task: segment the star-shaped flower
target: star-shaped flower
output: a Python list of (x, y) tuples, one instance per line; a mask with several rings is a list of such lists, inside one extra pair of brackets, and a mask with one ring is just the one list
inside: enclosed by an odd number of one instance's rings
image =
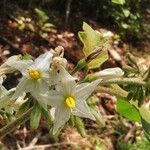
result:
[(53, 107), (55, 108), (55, 113), (53, 131), (54, 135), (58, 130), (58, 129), (66, 123), (69, 119), (71, 115), (72, 114), (81, 117), (89, 118), (93, 120), (95, 120), (94, 116), (91, 113), (86, 102), (86, 99), (89, 97), (101, 80), (100, 79), (92, 82), (90, 83), (86, 83), (78, 84), (76, 83), (74, 78), (63, 68), (61, 68), (60, 71), (60, 73), (62, 76), (60, 83), (56, 89), (54, 89), (46, 93), (44, 97), (47, 99), (47, 103)]
[(26, 93), (30, 92), (33, 97), (37, 99), (40, 104), (46, 109), (47, 106), (45, 101), (40, 97), (40, 93), (44, 93), (44, 92), (48, 91), (48, 83), (47, 83), (49, 79), (49, 69), (52, 59), (53, 54), (49, 51), (44, 54), (40, 55), (34, 62), (32, 61), (25, 61), (15, 62), (15, 59), (13, 59), (9, 62), (7, 62), (7, 64), (14, 68), (15, 68), (21, 72), (23, 76), (21, 80), (16, 88), (16, 91), (13, 97), (13, 99), (15, 99), (22, 95), (23, 95), (24, 91)]

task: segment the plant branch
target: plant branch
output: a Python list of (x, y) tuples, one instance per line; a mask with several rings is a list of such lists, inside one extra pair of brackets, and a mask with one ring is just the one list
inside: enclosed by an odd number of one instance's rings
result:
[(0, 139), (7, 135), (8, 134), (20, 125), (27, 121), (28, 119), (29, 121), (30, 115), (31, 113), (33, 108), (31, 108), (27, 111), (14, 121), (10, 122), (9, 124), (0, 129)]
[(108, 94), (117, 96), (126, 97), (127, 97), (128, 93), (129, 92), (124, 91), (120, 91), (119, 89), (119, 91), (111, 88), (106, 87), (98, 86), (96, 90), (94, 91), (99, 92), (108, 93)]
[(115, 84), (131, 84), (145, 86), (145, 87), (150, 86), (150, 83), (148, 83), (139, 79), (140, 78), (116, 78), (114, 79), (104, 80), (100, 82), (100, 85)]

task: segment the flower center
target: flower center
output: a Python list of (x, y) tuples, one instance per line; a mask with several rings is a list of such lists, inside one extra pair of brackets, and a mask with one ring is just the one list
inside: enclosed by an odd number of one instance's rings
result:
[(65, 100), (65, 105), (70, 108), (75, 108), (76, 103), (74, 98), (72, 97), (67, 97)]
[(29, 70), (29, 75), (31, 79), (37, 80), (41, 78), (41, 73), (37, 70)]

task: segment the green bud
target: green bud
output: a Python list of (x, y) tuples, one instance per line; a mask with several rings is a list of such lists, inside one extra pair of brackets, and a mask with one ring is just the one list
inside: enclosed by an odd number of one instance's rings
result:
[(80, 70), (86, 67), (87, 65), (87, 61), (86, 63), (85, 59), (81, 59), (77, 64), (76, 66), (77, 70)]

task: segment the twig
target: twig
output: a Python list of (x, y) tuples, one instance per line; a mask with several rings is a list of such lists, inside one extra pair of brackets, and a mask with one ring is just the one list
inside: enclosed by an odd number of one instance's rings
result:
[(21, 150), (31, 150), (40, 149), (44, 149), (58, 146), (71, 145), (78, 145), (76, 143), (70, 142), (61, 142), (63, 143), (58, 143), (43, 145), (39, 145), (31, 147), (22, 148)]
[(37, 142), (40, 136), (41, 136), (41, 132), (39, 133), (37, 133), (37, 134), (30, 143), (29, 146), (30, 147), (32, 148)]
[(70, 11), (72, 0), (68, 0), (67, 3), (66, 13), (65, 20), (65, 25), (67, 26), (70, 13)]
[(4, 37), (0, 36), (0, 42), (3, 44), (9, 45), (11, 48), (11, 53), (14, 54), (23, 54), (21, 50), (16, 47), (13, 43)]
[(96, 90), (94, 91), (98, 92), (102, 92), (106, 93), (117, 96), (126, 97), (127, 97), (128, 93), (129, 92), (124, 91), (123, 93), (123, 91), (121, 92), (111, 88), (106, 87), (98, 86)]
[(129, 84), (138, 85), (145, 86), (147, 86), (145, 87), (150, 86), (150, 84), (141, 80), (137, 78), (116, 78), (114, 79), (104, 80), (100, 82), (100, 85), (115, 84)]
[(0, 129), (0, 139), (7, 135), (8, 134), (20, 125), (27, 121), (28, 120), (29, 120), (31, 112), (33, 108), (30, 108), (28, 111), (23, 114), (18, 118), (14, 121), (9, 123), (9, 124)]
[(126, 135), (124, 139), (125, 142), (129, 142), (128, 141), (132, 136), (133, 138), (133, 133), (134, 133), (136, 129), (136, 125), (134, 125), (129, 131)]

